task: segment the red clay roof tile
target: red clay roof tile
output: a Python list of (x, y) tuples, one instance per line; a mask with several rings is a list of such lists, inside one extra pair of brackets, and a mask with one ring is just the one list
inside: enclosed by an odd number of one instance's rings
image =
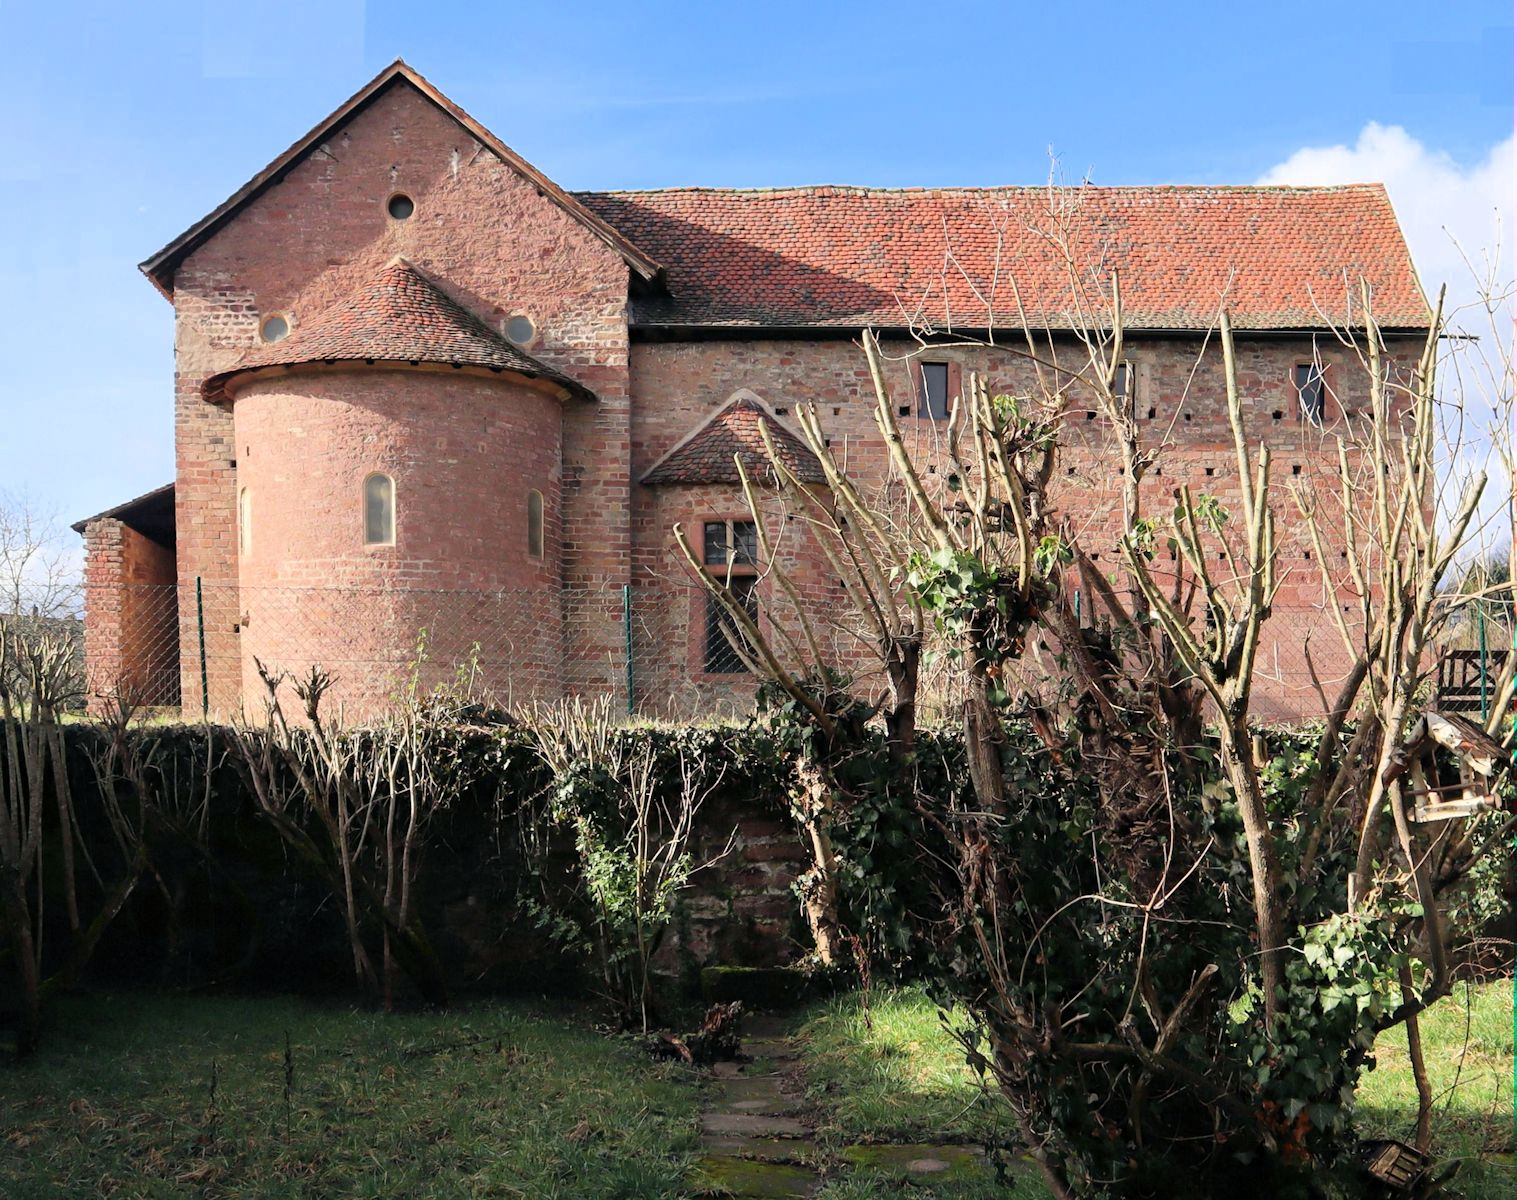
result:
[(781, 461), (804, 483), (821, 483), (825, 478), (820, 462), (797, 436), (787, 430), (757, 403), (742, 395), (735, 397), (648, 471), (641, 481), (645, 484), (695, 484), (740, 482), (734, 456), (741, 456), (744, 469), (751, 479), (769, 478), (772, 474), (759, 427), (766, 421)]
[(212, 401), (226, 399), (226, 383), (237, 375), (264, 367), (339, 362), (404, 362), (476, 367), (550, 381), (573, 394), (589, 396), (583, 386), (532, 358), (440, 290), (406, 260), (398, 258), (386, 265), (362, 290), (298, 325), (283, 340), (253, 347), (229, 370), (210, 377), (204, 385), (204, 395)]
[(1126, 324), (1133, 329), (1207, 329), (1214, 324), (1224, 299), (1238, 328), (1320, 328), (1345, 319), (1350, 296), (1356, 312), (1360, 276), (1372, 285), (1374, 313), (1385, 327), (1426, 327), (1430, 314), (1385, 189), (1375, 184), (1320, 188), (1175, 187), (918, 189), (882, 190), (836, 187), (759, 190), (688, 189), (577, 194), (580, 201), (665, 266), (669, 295), (636, 300), (635, 326), (799, 327), (929, 324), (936, 329), (1016, 325), (1018, 294), (1034, 327), (1068, 328), (1075, 320), (1065, 265), (1046, 235), (1054, 227), (1049, 196), (1066, 213), (1073, 247), (1103, 288), (1112, 268), (1121, 272)]

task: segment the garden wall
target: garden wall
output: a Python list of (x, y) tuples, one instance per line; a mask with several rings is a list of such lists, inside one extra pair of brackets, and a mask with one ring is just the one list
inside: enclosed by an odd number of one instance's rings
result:
[[(151, 866), (92, 959), (91, 974), (104, 983), (351, 993), (354, 981), (343, 918), (328, 881), (292, 853), (250, 796), (223, 728), (146, 725), (128, 733), (158, 779), (184, 794), (177, 819), (150, 829)], [(595, 955), (588, 939), (587, 905), (572, 831), (544, 820), (554, 780), (533, 739), (516, 725), (460, 727), (448, 751), (469, 760), (468, 783), (435, 818), (416, 888), (423, 925), (454, 991), (596, 991)], [(694, 987), (700, 967), (711, 965), (773, 966), (798, 961), (811, 946), (791, 884), (809, 864), (788, 811), (791, 766), (775, 737), (754, 726), (622, 729), (616, 737), (650, 743), (663, 787), (678, 788), (681, 764), (697, 764), (709, 794), (697, 822), (691, 857), (705, 866), (679, 898), (655, 962), (660, 972)], [(911, 905), (918, 880), (904, 867), (898, 815), (856, 808), (840, 850), (860, 873), (856, 882), (879, 903)], [(101, 724), (66, 725), (72, 792), (82, 837), (107, 886), (121, 856), (102, 810), (95, 767), (109, 734)], [(1481, 902), (1462, 901), (1456, 923), (1472, 932), (1509, 946), (1512, 935), (1510, 880), (1498, 879)], [(44, 943), (61, 951), (70, 944), (60, 890), (62, 847), (49, 846)], [(955, 739), (946, 735), (922, 764), (928, 789), (963, 785)], [(1272, 730), (1280, 754), (1309, 735)], [(881, 945), (874, 950), (899, 968), (901, 947)], [(6, 738), (0, 737), (0, 771), (6, 770)], [(93, 912), (95, 898), (86, 895), (82, 911)], [(82, 889), (94, 886), (81, 869)]]
[[(229, 751), (225, 729), (145, 726), (128, 735), (142, 740), (158, 774), (206, 801), (199, 832), (158, 828), (151, 837), (154, 868), (104, 938), (90, 970), (102, 982), (198, 987), (212, 985), (318, 992), (351, 990), (352, 973), (342, 916), (326, 881), (292, 855), (262, 815)], [(463, 740), (476, 780), (437, 816), (418, 883), (420, 908), (427, 933), (455, 986), (480, 991), (576, 990), (594, 986), (588, 948), (562, 936), (562, 918), (582, 911), (572, 835), (541, 820), (550, 777), (531, 739), (514, 727), (471, 728)], [(758, 730), (732, 729), (638, 730), (620, 736), (655, 739), (666, 769), (681, 756), (705, 763), (716, 783), (699, 815), (693, 852), (697, 863), (715, 859), (681, 896), (657, 960), (660, 970), (693, 985), (700, 967), (716, 963), (767, 966), (795, 961), (809, 946), (790, 885), (806, 864), (786, 810), (787, 769), (775, 744)], [(66, 727), (74, 801), (86, 841), (108, 877), (114, 853), (89, 750), (103, 746), (104, 728), (83, 723)], [(62, 920), (64, 905), (49, 902), (49, 919)], [(65, 929), (53, 941), (66, 945)]]

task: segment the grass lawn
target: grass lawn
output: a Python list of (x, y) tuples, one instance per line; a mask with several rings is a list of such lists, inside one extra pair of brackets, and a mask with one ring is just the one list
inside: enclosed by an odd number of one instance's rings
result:
[[(858, 994), (846, 994), (825, 1003), (803, 1027), (804, 1061), (810, 1093), (822, 1119), (817, 1139), (834, 1146), (873, 1141), (957, 1141), (978, 1144), (1002, 1144), (1013, 1137), (998, 1097), (982, 1089), (955, 1042), (941, 1024), (936, 1007), (918, 990), (877, 991), (871, 1006), (873, 1029), (868, 1028)], [(1019, 1168), (1011, 1191), (986, 1178), (933, 1182), (930, 1188), (860, 1170), (828, 1185), (817, 1200), (991, 1200), (1013, 1196), (1017, 1200), (1043, 1200), (1048, 1193), (1031, 1168)]]
[[(701, 1094), (676, 1067), (655, 1065), (639, 1050), (518, 1005), (493, 1003), (442, 1014), (386, 1015), (277, 997), (197, 998), (131, 993), (66, 1000), (54, 1008), (41, 1054), (19, 1069), (0, 1066), (0, 1196), (13, 1200), (47, 1197), (414, 1197), (651, 1198), (681, 1196)], [(288, 1113), (285, 1098), (285, 1034), (290, 1038), (293, 1085)]]
[[(918, 990), (877, 992), (872, 1005), (873, 1029), (867, 1029), (858, 996), (845, 994), (819, 1007), (803, 1029), (807, 1039), (805, 1063), (812, 1095), (824, 1114), (824, 1134), (838, 1140), (956, 1140), (984, 1142), (1008, 1135), (995, 1097), (985, 1093), (956, 1043), (941, 1026), (936, 1007)], [(1512, 982), (1508, 979), (1472, 988), (1461, 986), (1423, 1018), (1424, 1048), (1434, 1088), (1441, 1098), (1434, 1126), (1436, 1154), (1465, 1161), (1456, 1186), (1470, 1200), (1506, 1200), (1517, 1192), (1510, 1156), (1513, 1146), (1513, 1031)], [(1378, 1068), (1365, 1076), (1358, 1091), (1361, 1129), (1407, 1139), (1416, 1115), (1415, 1091), (1406, 1057), (1404, 1032), (1392, 1031), (1377, 1045)], [(868, 1190), (862, 1176), (823, 1192), (827, 1200), (844, 1200), (896, 1193)], [(979, 1184), (934, 1186), (940, 1200), (976, 1200), (996, 1194)], [(1047, 1193), (1029, 1176), (1016, 1193), (1029, 1198)], [(1505, 1163), (1480, 1158), (1492, 1152), (1505, 1153)], [(899, 1195), (922, 1196), (920, 1189)]]
[[(1441, 1157), (1464, 1160), (1460, 1186), (1471, 1196), (1507, 1199), (1517, 1194), (1517, 1174), (1511, 1166), (1514, 1134), (1513, 1107), (1513, 984), (1509, 979), (1480, 986), (1457, 985), (1453, 993), (1421, 1018), (1425, 1062), (1437, 1104), (1433, 1118), (1434, 1147)], [(1360, 1126), (1365, 1132), (1410, 1140), (1414, 1131), (1417, 1100), (1407, 1054), (1404, 1028), (1383, 1034), (1376, 1047), (1377, 1067), (1362, 1078), (1357, 1096)], [(1491, 1153), (1505, 1154), (1505, 1170), (1480, 1160)]]

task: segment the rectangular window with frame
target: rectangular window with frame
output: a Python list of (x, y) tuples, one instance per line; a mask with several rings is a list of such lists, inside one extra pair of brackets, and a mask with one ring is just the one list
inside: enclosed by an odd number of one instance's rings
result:
[(740, 567), (757, 567), (758, 549), (755, 524), (750, 520), (728, 520), (724, 521), (707, 521), (704, 526), (703, 549), (703, 563), (709, 567), (725, 568), (730, 565)]
[(942, 362), (920, 362), (918, 366), (918, 417), (933, 420), (946, 420), (949, 414), (949, 365)]
[[(756, 526), (752, 520), (735, 519), (704, 522), (702, 562), (712, 574), (723, 582), (756, 624), (758, 619), (758, 544)], [(747, 674), (748, 669), (729, 637), (729, 630), (746, 652), (751, 652), (751, 645), (741, 629), (737, 627), (718, 600), (708, 593), (705, 597), (702, 666), (706, 674)]]
[(1297, 363), (1293, 372), (1293, 382), (1297, 392), (1301, 419), (1320, 426), (1324, 422), (1326, 390), (1322, 369), (1316, 362)]
[(1388, 357), (1382, 360), (1382, 400), (1386, 413), (1392, 414), (1405, 409), (1417, 392), (1420, 381), (1420, 367), (1403, 365)]
[(1119, 408), (1127, 412), (1130, 416), (1136, 414), (1136, 390), (1134, 386), (1134, 374), (1131, 362), (1124, 360), (1116, 365), (1113, 375), (1112, 392)]
[[(708, 593), (705, 598), (705, 634), (703, 654), (703, 670), (709, 674), (747, 674), (749, 669), (731, 639), (735, 639), (746, 653), (752, 654), (751, 643), (745, 634), (728, 615), (721, 602)], [(758, 619), (757, 575), (735, 575), (726, 580), (728, 588), (754, 622)]]

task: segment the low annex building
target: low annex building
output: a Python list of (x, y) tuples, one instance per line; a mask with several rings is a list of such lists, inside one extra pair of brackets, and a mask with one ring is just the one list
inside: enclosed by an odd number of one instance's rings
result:
[[(673, 549), (669, 530), (680, 522), (711, 569), (729, 573), (761, 622), (786, 619), (751, 560), (754, 536), (732, 456), (762, 475), (761, 421), (801, 479), (820, 480), (820, 466), (792, 430), (796, 405), (811, 402), (852, 473), (888, 494), (888, 469), (873, 429), (873, 392), (857, 336), (876, 329), (889, 357), (904, 436), (931, 449), (953, 396), (972, 370), (1013, 393), (1030, 372), (1006, 335), (1025, 321), (1057, 341), (1078, 321), (1068, 267), (1045, 235), (1052, 212), (1099, 271), (1121, 270), (1127, 335), (1122, 387), (1140, 421), (1167, 445), (1155, 497), (1184, 480), (1225, 500), (1237, 487), (1216, 356), (1196, 362), (1225, 298), (1236, 331), (1250, 438), (1267, 440), (1287, 475), (1332, 468), (1335, 428), (1370, 402), (1335, 331), (1368, 281), (1394, 370), (1412, 369), (1431, 316), (1382, 186), (870, 189), (839, 187), (567, 193), (398, 60), (141, 269), (175, 308), (175, 481), (77, 525), (87, 543), (87, 660), (93, 689), (223, 714), (259, 696), (258, 664), (298, 674), (319, 663), (337, 679), (335, 698), (360, 710), (382, 702), (408, 673), (464, 674), (506, 702), (608, 691), (630, 710), (689, 713), (749, 700), (753, 685)], [(1286, 529), (1279, 612), (1260, 669), (1286, 715), (1315, 705), (1292, 629), (1307, 634), (1331, 602), (1307, 549)], [(1095, 523), (1110, 519), (1118, 494), (1102, 455), (1104, 420), (1072, 413), (1063, 479)], [(778, 515), (771, 537), (791, 562), (813, 613), (840, 614), (845, 596), (823, 559)]]

